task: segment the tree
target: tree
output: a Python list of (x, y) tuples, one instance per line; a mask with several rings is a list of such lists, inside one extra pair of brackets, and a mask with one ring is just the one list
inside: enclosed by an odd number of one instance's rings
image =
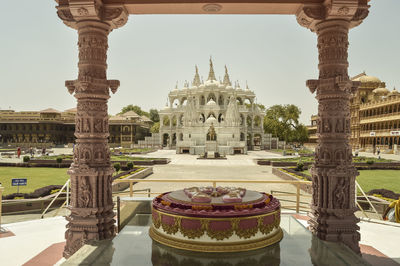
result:
[(158, 115), (158, 110), (156, 109), (150, 109), (149, 112), (149, 116), (150, 120), (152, 120), (154, 122), (159, 122), (160, 120), (159, 113)]
[(287, 142), (298, 142), (302, 144), (307, 141), (308, 137), (307, 128), (303, 124), (299, 123), (299, 117), (302, 111), (296, 106), (291, 104), (289, 105), (275, 105), (271, 107), (266, 110), (266, 114), (264, 118), (264, 131), (271, 134), (276, 137)]
[(302, 145), (306, 142), (307, 142), (309, 138), (308, 134), (308, 130), (307, 127), (302, 124), (299, 124), (297, 128), (294, 131), (293, 137), (293, 141), (300, 143)]
[(128, 105), (122, 108), (122, 109), (120, 113), (121, 114), (123, 114), (129, 111), (133, 111), (140, 116), (145, 115), (143, 116), (149, 117), (150, 115), (149, 113), (142, 110), (140, 106), (129, 104), (131, 105)]
[(150, 131), (152, 133), (159, 133), (160, 123), (161, 122), (155, 122), (151, 128)]

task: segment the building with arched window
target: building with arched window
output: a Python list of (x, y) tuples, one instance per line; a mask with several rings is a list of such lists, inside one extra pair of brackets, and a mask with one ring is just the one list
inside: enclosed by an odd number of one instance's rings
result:
[[(359, 87), (354, 91), (350, 100), (350, 121), (351, 135), (350, 140), (353, 150), (361, 150), (371, 152), (379, 148), (384, 152), (390, 152), (398, 153), (398, 146), (400, 143), (400, 94), (395, 88), (391, 91), (386, 88), (386, 84), (376, 77), (368, 75), (364, 72), (352, 78), (351, 80), (360, 82)], [(318, 116), (312, 116), (311, 120), (311, 124), (308, 128), (309, 132), (309, 144), (316, 145), (318, 132), (317, 130)], [(340, 128), (341, 126), (345, 127), (345, 125), (336, 124), (331, 126)]]
[(277, 138), (272, 138), (270, 134), (265, 134), (263, 128), (264, 112), (255, 102), (256, 95), (248, 88), (247, 83), (245, 89), (241, 88), (237, 81), (233, 87), (226, 66), (224, 80), (217, 81), (211, 59), (208, 78), (205, 82), (201, 81), (197, 67), (191, 87), (186, 80), (182, 89), (177, 87), (168, 93), (168, 102), (166, 107), (159, 111), (160, 117), (160, 138), (163, 146), (176, 149), (177, 153), (203, 154), (212, 152), (222, 154), (245, 153), (249, 150), (259, 150), (278, 146), (279, 142)]
[[(13, 110), (0, 110), (0, 146), (9, 147), (52, 147), (68, 145), (71, 147), (75, 141), (76, 108), (69, 109), (62, 112), (51, 108), (40, 111), (25, 111), (17, 112)], [(107, 128), (110, 147), (116, 147), (121, 146), (126, 147), (130, 147), (150, 134), (149, 132), (153, 122), (146, 117), (141, 116), (131, 111), (126, 113), (110, 116), (107, 122), (96, 120), (84, 122), (80, 120), (79, 127), (88, 132), (92, 127), (96, 130)]]

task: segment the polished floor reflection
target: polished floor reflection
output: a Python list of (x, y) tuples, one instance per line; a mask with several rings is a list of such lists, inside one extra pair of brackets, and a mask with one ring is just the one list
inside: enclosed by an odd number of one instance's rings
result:
[(315, 237), (295, 219), (289, 215), (282, 215), (281, 220), (281, 227), (284, 232), (284, 236), (281, 242), (265, 248), (252, 251), (233, 253), (204, 253), (181, 250), (165, 246), (153, 241), (148, 235), (149, 226), (151, 221), (151, 215), (145, 214), (137, 214), (111, 243), (94, 261), (94, 265), (117, 265), (158, 266), (227, 266), (302, 265), (368, 265), (358, 256), (345, 247), (332, 243), (324, 242)]

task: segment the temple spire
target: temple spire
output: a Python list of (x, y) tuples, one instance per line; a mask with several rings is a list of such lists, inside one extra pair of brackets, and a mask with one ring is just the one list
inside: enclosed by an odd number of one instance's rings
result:
[(228, 72), (227, 66), (225, 64), (225, 74), (223, 82), (223, 84), (227, 86), (231, 86), (232, 85), (230, 79)]
[(210, 56), (210, 66), (209, 75), (207, 80), (216, 80), (216, 79), (213, 67), (212, 59)]
[(194, 86), (198, 86), (196, 87), (200, 86), (201, 83), (200, 78), (198, 71), (198, 68), (196, 64), (195, 66), (195, 74), (192, 84)]

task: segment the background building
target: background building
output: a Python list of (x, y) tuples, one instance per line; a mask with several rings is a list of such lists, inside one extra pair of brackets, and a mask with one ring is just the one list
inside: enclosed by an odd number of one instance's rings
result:
[[(391, 91), (386, 88), (385, 82), (382, 82), (379, 78), (368, 75), (364, 72), (352, 78), (353, 81), (360, 81), (360, 85), (358, 89), (354, 94), (350, 102), (351, 122), (350, 120), (351, 134), (350, 142), (354, 150), (362, 150), (372, 152), (379, 147), (382, 152), (391, 153), (391, 152), (398, 153), (398, 146), (400, 143), (400, 94), (395, 88)], [(316, 141), (317, 135), (316, 128), (318, 116), (312, 116), (311, 121), (311, 126), (308, 126), (310, 140), (308, 145), (316, 145)]]
[[(13, 110), (0, 110), (0, 145), (9, 147), (50, 147), (67, 145), (72, 146), (75, 140), (74, 131), (75, 133), (75, 122), (76, 108), (71, 109), (61, 112), (50, 108), (40, 111), (26, 111), (16, 112)], [(137, 140), (142, 139), (149, 134), (149, 130), (153, 122), (146, 117), (142, 117), (131, 111), (121, 115), (110, 116), (109, 123), (109, 138), (110, 146), (120, 146), (129, 147), (133, 145)]]

